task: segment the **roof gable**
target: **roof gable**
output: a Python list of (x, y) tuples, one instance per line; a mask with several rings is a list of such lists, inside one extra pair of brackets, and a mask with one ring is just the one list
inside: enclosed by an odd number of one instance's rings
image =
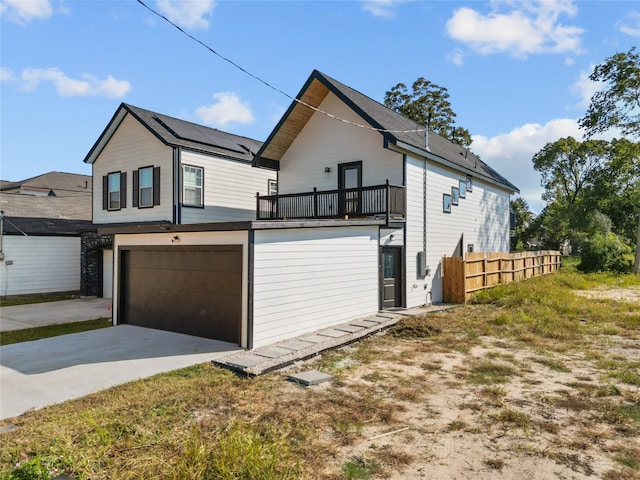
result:
[(192, 150), (248, 162), (252, 161), (253, 157), (262, 145), (259, 141), (190, 122), (166, 115), (161, 114), (130, 105), (122, 103), (102, 133), (85, 158), (84, 163), (94, 163), (117, 130), (126, 116), (131, 115), (160, 141), (166, 145), (174, 147), (182, 147)]
[[(276, 166), (287, 150), (329, 93), (334, 94), (362, 118), (366, 127), (378, 130), (385, 139), (385, 143), (392, 144), (434, 161), (484, 179), (510, 191), (517, 192), (518, 188), (485, 163), (476, 154), (430, 131), (427, 141), (425, 137), (424, 127), (390, 109), (382, 104), (318, 71), (314, 70), (296, 98), (261, 148), (255, 158), (254, 165)], [(329, 111), (319, 113), (331, 115)]]

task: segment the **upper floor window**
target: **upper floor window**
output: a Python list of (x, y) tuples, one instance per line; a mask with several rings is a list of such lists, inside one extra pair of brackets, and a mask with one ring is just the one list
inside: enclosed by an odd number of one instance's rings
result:
[(269, 179), (268, 182), (268, 195), (273, 196), (273, 195), (277, 195), (278, 191), (278, 185), (277, 180), (273, 179)]
[(126, 207), (126, 173), (118, 172), (113, 172), (103, 176), (103, 210), (119, 210)]
[(109, 174), (108, 187), (108, 210), (115, 210), (120, 209), (120, 172)]
[(183, 205), (188, 206), (199, 207), (203, 207), (203, 168), (199, 167), (188, 166), (184, 165), (183, 168)]
[(147, 167), (145, 168), (139, 169), (139, 207), (153, 207), (153, 167)]
[(150, 167), (141, 168), (133, 172), (133, 206), (140, 208), (152, 207), (160, 204), (160, 167)]

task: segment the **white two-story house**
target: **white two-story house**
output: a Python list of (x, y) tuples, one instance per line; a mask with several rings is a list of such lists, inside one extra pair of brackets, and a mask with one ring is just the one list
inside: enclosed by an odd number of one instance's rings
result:
[[(114, 235), (114, 320), (225, 340), (251, 349), (388, 309), (407, 308), (442, 301), (442, 257), (473, 251), (501, 252), (509, 250), (509, 198), (518, 189), (468, 150), (432, 133), (353, 89), (315, 70), (269, 137), (252, 155), (254, 168), (264, 176), (264, 188), (237, 192), (238, 201), (254, 204), (253, 219), (184, 224), (184, 211), (155, 216), (151, 207), (138, 207), (143, 194), (150, 205), (155, 194), (139, 191), (135, 219), (124, 212), (122, 222), (133, 222), (103, 230)], [(129, 169), (103, 168), (93, 181), (110, 188), (103, 176), (120, 172), (120, 182), (129, 184)], [(109, 197), (95, 195), (93, 208), (100, 210), (94, 218), (105, 218), (109, 213)], [(186, 194), (175, 187), (167, 201), (175, 211)], [(277, 179), (277, 192), (263, 192)], [(166, 188), (160, 179), (160, 207)], [(145, 220), (164, 220), (166, 224), (144, 224)], [(159, 166), (148, 160), (139, 167)], [(141, 170), (135, 183), (140, 190)], [(152, 172), (146, 184), (153, 186)], [(127, 205), (133, 200), (125, 193)]]

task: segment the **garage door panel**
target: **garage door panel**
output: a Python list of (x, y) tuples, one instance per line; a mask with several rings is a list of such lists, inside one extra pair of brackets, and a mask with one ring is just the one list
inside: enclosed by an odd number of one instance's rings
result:
[(178, 248), (169, 249), (129, 250), (123, 252), (121, 297), (122, 305), (122, 322), (152, 328), (173, 331), (236, 343), (240, 343), (240, 335), (242, 312), (242, 247), (216, 249), (211, 247), (201, 250), (190, 248), (182, 250)]
[(241, 284), (242, 276), (238, 273), (230, 274), (222, 272), (184, 272), (179, 282), (176, 282), (176, 272), (169, 270), (154, 270), (142, 271), (132, 270), (129, 279), (130, 284), (135, 285), (130, 291), (139, 290), (170, 290), (187, 294), (192, 291), (198, 291), (203, 290), (209, 295), (236, 295), (241, 289)]

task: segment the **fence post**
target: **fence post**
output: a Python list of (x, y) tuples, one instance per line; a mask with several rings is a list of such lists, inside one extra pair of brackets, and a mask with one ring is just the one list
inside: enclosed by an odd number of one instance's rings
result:
[(390, 217), (390, 209), (391, 203), (390, 190), (390, 186), (389, 179), (386, 179), (386, 223), (387, 227), (389, 225)]
[(260, 210), (260, 194), (258, 191), (256, 194), (256, 220), (260, 220), (261, 219)]
[(318, 204), (317, 191), (317, 187), (314, 187), (313, 192), (313, 217), (316, 218), (318, 217)]

